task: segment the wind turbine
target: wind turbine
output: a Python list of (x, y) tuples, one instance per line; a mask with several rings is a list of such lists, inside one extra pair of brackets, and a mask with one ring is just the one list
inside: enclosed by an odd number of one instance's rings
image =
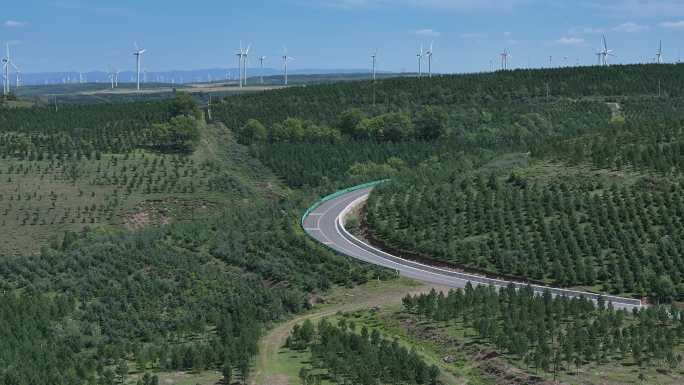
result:
[(10, 67), (16, 71), (17, 75), (17, 88), (19, 85), (19, 69), (11, 59), (9, 43), (6, 43), (6, 57), (2, 59), (3, 67), (3, 95), (8, 95), (11, 90), (10, 71)]
[(378, 53), (378, 49), (375, 49), (372, 54), (371, 56), (372, 60), (372, 80), (375, 81), (376, 79), (376, 62)]
[(603, 47), (603, 51), (601, 52), (603, 65), (608, 67), (608, 57), (611, 56), (615, 57), (614, 53), (613, 55), (613, 50), (609, 50), (607, 45), (607, 41), (605, 35), (602, 36)]
[(434, 42), (431, 42), (429, 50), (425, 52), (425, 56), (427, 57), (428, 61), (428, 77), (431, 78), (432, 74), (431, 68), (431, 64), (433, 52), (433, 48)]
[(506, 49), (503, 53), (500, 54), (501, 58), (501, 69), (503, 70), (507, 70), (508, 68), (508, 60), (511, 56)]
[(111, 89), (113, 89), (115, 88), (115, 84), (116, 72), (113, 68), (112, 66), (109, 66), (108, 78), (109, 78), (111, 85)]
[(656, 56), (656, 63), (658, 64), (662, 64), (662, 56), (663, 58), (662, 51), (662, 41), (663, 40), (659, 41), (659, 45)]
[(288, 85), (288, 63), (290, 60), (294, 60), (294, 58), (287, 55), (287, 47), (283, 47), (283, 56), (282, 56), (284, 67), (284, 85)]
[(139, 49), (137, 42), (135, 44), (134, 42), (135, 50), (133, 54), (135, 57), (136, 55), (136, 74), (137, 72), (136, 82), (137, 90), (140, 90), (140, 78), (141, 62), (142, 56), (146, 51), (146, 49)]
[(246, 87), (247, 83), (247, 74), (248, 58), (249, 52), (251, 48), (251, 43), (244, 52), (242, 56), (243, 60), (243, 83)]
[(236, 55), (238, 58), (238, 67), (239, 87), (241, 88), (246, 85), (246, 76), (247, 72), (246, 68), (247, 64), (247, 58), (251, 45), (248, 45), (247, 50), (243, 49), (242, 42), (240, 40), (240, 46), (238, 51), (236, 51)]
[(243, 87), (242, 80), (242, 58), (243, 52), (242, 43), (240, 40), (240, 47), (238, 51), (237, 50), (235, 55), (236, 55), (238, 59), (238, 69), (239, 87), (241, 88)]
[(424, 50), (422, 45), (421, 43), (420, 49), (417, 54), (418, 66), (418, 76), (419, 78), (422, 77), (422, 62), (424, 55)]
[(268, 58), (265, 56), (260, 56), (258, 59), (260, 63), (260, 84), (263, 85), (264, 83), (263, 75), (264, 73), (264, 61)]

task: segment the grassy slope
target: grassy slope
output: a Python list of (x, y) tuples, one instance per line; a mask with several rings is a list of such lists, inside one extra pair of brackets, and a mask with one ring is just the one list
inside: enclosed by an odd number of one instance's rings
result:
[[(507, 368), (510, 373), (526, 373), (548, 381), (553, 381), (553, 374), (531, 368), (527, 368), (523, 362), (506, 355), (495, 354), (485, 359), (495, 348), (482, 342), (479, 338), (475, 337), (476, 333), (474, 329), (467, 327), (463, 327), (462, 323), (453, 321), (441, 322), (426, 320), (414, 315), (408, 315), (399, 309), (395, 308), (375, 315), (374, 319), (385, 329), (396, 330), (411, 335), (414, 343), (421, 344), (431, 344), (435, 341), (451, 341), (450, 353), (456, 358), (456, 365), (461, 366), (475, 372), (482, 371), (491, 373), (493, 368)], [(671, 371), (664, 369), (659, 364), (652, 364), (641, 369), (634, 364), (629, 354), (626, 359), (607, 364), (595, 363), (584, 365), (577, 372), (574, 366), (565, 368), (559, 371), (557, 380), (564, 384), (610, 385), (639, 384), (638, 375), (642, 371), (648, 384), (676, 385), (680, 384), (684, 372), (682, 368)], [(489, 379), (496, 380), (495, 376)], [(680, 346), (680, 355), (682, 350)]]
[[(212, 213), (213, 208), (234, 201), (239, 194), (247, 196), (248, 191), (216, 191), (208, 183), (219, 174), (242, 181), (253, 189), (270, 195), (282, 193), (271, 174), (247, 154), (247, 150), (233, 141), (230, 131), (219, 125), (209, 125), (203, 131), (203, 136), (194, 153), (188, 157), (139, 151), (129, 156), (106, 154), (99, 160), (88, 160), (59, 162), (43, 160), (39, 161), (0, 159), (0, 231), (0, 255), (23, 255), (36, 252), (43, 246), (60, 241), (64, 231), (80, 231), (86, 227), (111, 229), (124, 228), (135, 229), (144, 226), (190, 219)], [(134, 177), (137, 181), (129, 192), (127, 186)]]

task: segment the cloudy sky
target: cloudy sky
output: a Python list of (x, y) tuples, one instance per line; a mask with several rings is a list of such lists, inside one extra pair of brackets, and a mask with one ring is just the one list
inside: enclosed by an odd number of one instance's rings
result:
[(586, 65), (595, 63), (602, 33), (606, 35), (610, 46), (617, 54), (616, 62), (639, 62), (653, 60), (659, 40), (663, 41), (665, 61), (677, 61), (684, 52), (684, 0), (280, 0), (258, 1), (211, 0), (197, 1), (164, 0), (23, 0), (6, 3), (0, 21), (0, 41), (11, 43), (16, 63), (26, 72), (105, 70), (110, 64), (122, 69), (133, 68), (132, 43), (136, 41), (150, 51), (145, 57), (145, 67), (150, 71), (236, 66), (234, 52), (240, 41), (253, 43), (253, 54), (269, 57), (268, 67), (278, 67), (283, 44), (295, 59), (291, 68), (368, 68), (372, 49), (379, 48), (379, 66), (388, 71), (416, 71), (416, 53), (422, 43), (427, 47), (434, 40), (434, 70), (444, 72), (484, 71), (499, 62), (498, 54), (505, 49), (511, 52), (510, 67), (547, 66), (552, 55), (554, 65), (579, 63)]

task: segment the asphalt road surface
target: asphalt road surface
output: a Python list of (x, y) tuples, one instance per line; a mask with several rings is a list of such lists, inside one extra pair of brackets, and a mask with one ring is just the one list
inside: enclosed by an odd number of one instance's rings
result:
[[(369, 245), (350, 234), (344, 227), (344, 218), (351, 209), (365, 202), (373, 187), (371, 187), (349, 192), (326, 201), (313, 209), (303, 218), (302, 223), (304, 229), (311, 237), (342, 254), (364, 261), (398, 271), (403, 276), (427, 283), (443, 285), (456, 288), (465, 286), (468, 281), (473, 285), (483, 284), (504, 287), (512, 283), (520, 288), (528, 285), (464, 273), (449, 269), (431, 266), (393, 256)], [(535, 292), (541, 293), (548, 289), (553, 295), (561, 295), (569, 297), (583, 297), (596, 300), (601, 296), (592, 293), (561, 289), (534, 285), (530, 285)], [(641, 306), (641, 301), (634, 299), (603, 295), (604, 301), (612, 303), (615, 308), (623, 308), (630, 309)]]

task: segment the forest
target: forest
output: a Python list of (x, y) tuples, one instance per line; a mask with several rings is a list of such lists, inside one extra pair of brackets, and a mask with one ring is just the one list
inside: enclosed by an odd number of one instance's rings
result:
[[(310, 299), (337, 286), (354, 286), (372, 279), (391, 279), (392, 273), (347, 259), (310, 240), (299, 227), (300, 214), (321, 195), (370, 180), (391, 179), (372, 194), (364, 217), (368, 233), (390, 246), (463, 267), (596, 291), (647, 298), (652, 304), (684, 300), (683, 226), (684, 204), (681, 183), (684, 66), (677, 65), (506, 71), (481, 74), (389, 79), (306, 86), (227, 97), (212, 105), (212, 120), (187, 95), (179, 94), (170, 100), (0, 109), (0, 225), (3, 229), (0, 264), (0, 318), (3, 322), (0, 381), (9, 384), (110, 384), (126, 382), (156, 383), (164, 370), (219, 370), (227, 383), (248, 381), (259, 338), (273, 323), (310, 308)], [(463, 292), (407, 298), (406, 311), (429, 319), (467, 323), (482, 339), (540, 371), (571, 370), (591, 360), (631, 359), (638, 365), (679, 366), (677, 350), (681, 342), (681, 315), (668, 307), (654, 307), (632, 315), (580, 301), (474, 287)], [(294, 333), (289, 343), (312, 354), (316, 369), (302, 373), (302, 381), (315, 384), (321, 371), (344, 384), (434, 383), (436, 373), (407, 348), (349, 325), (323, 323), (312, 331)], [(164, 211), (157, 222), (131, 228), (129, 218)], [(381, 371), (377, 357), (391, 355), (394, 370)], [(653, 80), (662, 80), (662, 90), (652, 89)]]

